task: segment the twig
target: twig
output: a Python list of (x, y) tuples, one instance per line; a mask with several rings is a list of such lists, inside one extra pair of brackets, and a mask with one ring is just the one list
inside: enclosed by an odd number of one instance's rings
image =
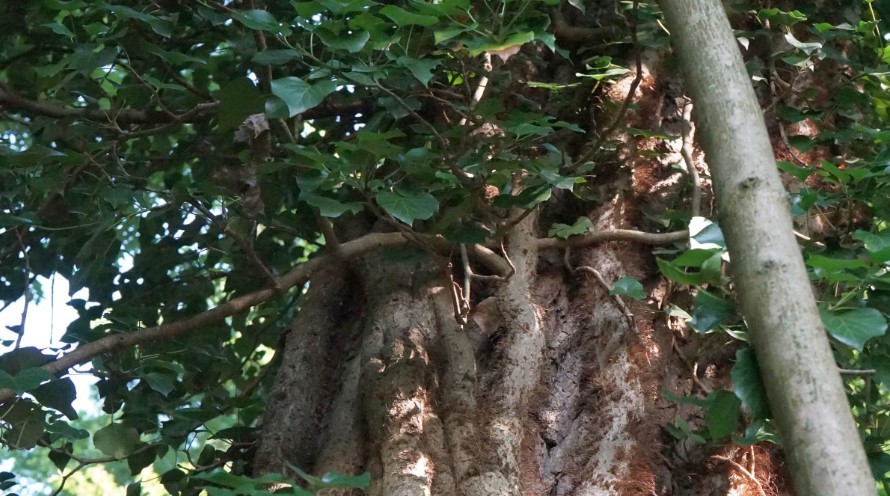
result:
[[(487, 75), (483, 74), (480, 78), (479, 82), (470, 102), (470, 110), (472, 111), (481, 100), (489, 83), (489, 79)], [(492, 64), (490, 52), (485, 52), (483, 56), (483, 66), (484, 70), (490, 72), (492, 69)], [(465, 116), (459, 121), (459, 125), (461, 126), (465, 125), (467, 121), (467, 117)]]
[(635, 230), (613, 229), (596, 231), (583, 235), (572, 236), (566, 239), (556, 238), (538, 238), (535, 242), (537, 249), (576, 247), (588, 246), (609, 241), (627, 241), (649, 245), (660, 245), (687, 240), (689, 236), (689, 230), (683, 230), (664, 233), (649, 233)]
[(690, 363), (684, 352), (680, 348), (676, 340), (672, 338), (672, 347), (674, 351), (685, 365), (691, 369), (691, 376), (694, 383), (699, 386), (704, 393), (708, 394), (712, 393), (712, 389), (702, 382), (697, 375), (697, 364)]
[(583, 265), (575, 268), (576, 271), (580, 271), (588, 273), (594, 276), (594, 277), (603, 288), (613, 301), (622, 313), (626, 319), (630, 329), (635, 329), (636, 325), (634, 317), (632, 313), (626, 305), (622, 298), (617, 294), (609, 294), (613, 291), (613, 286), (605, 280), (601, 273), (592, 267)]
[(684, 105), (682, 112), (682, 120), (681, 127), (682, 137), (681, 154), (685, 163), (692, 182), (691, 212), (693, 217), (700, 216), (701, 206), (701, 185), (698, 171), (695, 165), (693, 155), (694, 150), (693, 145), (693, 129), (691, 117), (693, 106), (691, 101), (687, 100)]
[(737, 468), (741, 472), (747, 476), (751, 481), (753, 481), (760, 495), (761, 496), (766, 496), (766, 493), (763, 488), (760, 482), (754, 475), (743, 466), (737, 462), (727, 457), (717, 455), (713, 455), (712, 458), (728, 462)]
[(23, 292), (24, 302), (23, 310), (21, 316), (18, 335), (16, 340), (15, 349), (19, 349), (24, 336), (28, 312), (30, 304), (31, 268), (29, 258), (28, 250), (24, 245), (20, 231), (15, 231), (19, 245), (23, 247), (21, 252), (23, 257), (25, 272), (25, 284)]
[(838, 368), (838, 372), (843, 375), (873, 375), (877, 373), (877, 369), (852, 369)]
[(281, 292), (282, 288), (278, 286), (278, 282), (271, 270), (262, 262), (251, 244), (245, 239), (229, 227), (228, 223), (222, 221), (217, 217), (208, 209), (202, 205), (200, 201), (191, 196), (190, 203), (197, 209), (214, 225), (228, 236), (235, 241), (251, 262), (260, 272), (268, 282), (269, 286), (277, 291)]

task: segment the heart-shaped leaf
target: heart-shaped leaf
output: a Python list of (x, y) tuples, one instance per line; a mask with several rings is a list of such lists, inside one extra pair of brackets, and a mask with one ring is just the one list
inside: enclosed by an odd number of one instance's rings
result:
[(336, 90), (337, 86), (335, 82), (330, 80), (323, 80), (313, 84), (296, 77), (286, 77), (271, 81), (271, 92), (286, 104), (288, 111), (288, 117), (292, 117), (317, 106), (322, 103), (325, 97)]
[(884, 335), (888, 327), (886, 318), (877, 310), (870, 308), (861, 308), (841, 313), (834, 313), (825, 308), (820, 308), (820, 315), (827, 331), (837, 340), (854, 348), (861, 351), (866, 343), (870, 338)]
[(380, 191), (377, 195), (377, 201), (379, 205), (394, 217), (406, 224), (411, 225), (416, 220), (424, 220), (428, 219), (438, 210), (439, 204), (435, 197), (428, 193), (424, 192), (409, 191), (401, 189), (397, 189), (394, 191)]

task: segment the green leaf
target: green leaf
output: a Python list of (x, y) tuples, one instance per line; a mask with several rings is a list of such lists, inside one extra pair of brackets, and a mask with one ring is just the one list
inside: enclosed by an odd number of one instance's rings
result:
[(744, 348), (736, 351), (736, 361), (731, 372), (733, 391), (738, 398), (744, 402), (748, 409), (755, 418), (762, 419), (771, 417), (770, 409), (756, 357), (752, 348)]
[(412, 225), (415, 220), (427, 220), (438, 210), (439, 204), (435, 197), (428, 193), (424, 192), (410, 191), (402, 189), (397, 189), (394, 191), (381, 191), (377, 193), (377, 202), (380, 206), (394, 217), (408, 225)]
[(252, 82), (246, 77), (232, 79), (220, 90), (217, 97), (220, 103), (218, 111), (219, 129), (220, 133), (239, 126), (248, 116), (264, 112), (264, 97)]
[(60, 23), (50, 23), (44, 25), (57, 34), (69, 37), (74, 39), (75, 35), (66, 25)]
[(719, 225), (709, 220), (702, 217), (693, 217), (690, 222), (689, 226), (690, 234), (690, 248), (695, 249), (709, 249), (720, 248), (725, 249), (726, 245), (724, 237)]
[(554, 223), (552, 227), (548, 230), (548, 237), (557, 237), (565, 239), (569, 238), (571, 236), (584, 234), (594, 227), (589, 218), (585, 217), (579, 217), (573, 225), (569, 225), (560, 223)]
[(17, 395), (37, 388), (44, 382), (54, 379), (53, 374), (39, 367), (35, 367), (22, 370), (13, 376), (0, 369), (0, 389), (5, 388), (13, 390)]
[(702, 281), (702, 277), (700, 273), (690, 273), (686, 272), (681, 268), (666, 260), (659, 258), (655, 258), (659, 269), (663, 276), (677, 283), (687, 285), (699, 285)]
[(670, 263), (678, 267), (689, 267), (700, 268), (716, 254), (721, 254), (722, 250), (718, 248), (716, 249), (692, 249), (686, 251), (676, 258), (671, 261)]
[(63, 471), (72, 458), (67, 454), (73, 450), (73, 445), (70, 443), (65, 443), (60, 450), (51, 450), (48, 455), (49, 458), (59, 471)]
[(14, 448), (25, 449), (32, 449), (44, 433), (44, 411), (35, 404), (26, 400), (19, 400), (14, 403), (11, 408), (6, 408), (3, 412), (3, 421), (7, 426), (3, 433), (3, 440)]
[(425, 87), (433, 77), (433, 71), (441, 62), (440, 60), (432, 59), (423, 60), (401, 55), (397, 60), (399, 64), (407, 68)]
[(145, 375), (143, 378), (151, 388), (166, 397), (175, 387), (175, 382), (174, 378), (167, 374), (153, 372)]
[(888, 327), (886, 318), (878, 311), (871, 308), (861, 308), (841, 313), (830, 312), (827, 308), (820, 307), (820, 315), (827, 331), (837, 340), (856, 349), (861, 351), (868, 340), (875, 337), (884, 335)]
[(274, 95), (278, 97), (287, 105), (288, 111), (288, 117), (292, 117), (311, 109), (322, 103), (325, 98), (336, 90), (337, 86), (335, 82), (330, 80), (323, 80), (313, 85), (297, 77), (286, 77), (271, 81), (271, 90)]
[(705, 333), (733, 318), (737, 315), (736, 307), (733, 303), (704, 290), (699, 289), (694, 301), (694, 309), (693, 316), (689, 323), (691, 327), (700, 333)]
[(530, 30), (525, 32), (515, 33), (502, 40), (484, 40), (480, 42), (468, 42), (467, 45), (472, 56), (476, 56), (485, 52), (502, 52), (505, 50), (516, 47), (521, 47), (521, 45), (534, 41), (535, 37), (535, 33)]
[(74, 440), (87, 439), (90, 435), (85, 429), (76, 429), (66, 422), (61, 420), (58, 420), (46, 426), (46, 431), (55, 436), (51, 439), (54, 440), (60, 437)]
[(302, 58), (301, 54), (294, 50), (290, 49), (273, 49), (271, 50), (265, 50), (254, 55), (251, 61), (257, 64), (275, 66), (284, 64), (293, 60), (298, 60)]
[(113, 423), (96, 431), (93, 436), (93, 442), (95, 447), (105, 454), (117, 458), (123, 458), (132, 453), (139, 441), (139, 435), (137, 429), (118, 423)]
[(272, 14), (267, 11), (258, 9), (255, 9), (242, 12), (233, 12), (232, 17), (249, 29), (278, 33), (280, 29), (279, 23)]
[(706, 421), (708, 428), (708, 433), (713, 441), (718, 441), (726, 438), (738, 430), (740, 423), (740, 413), (741, 401), (731, 392), (725, 390), (721, 390), (709, 395), (713, 402), (706, 410)]
[(616, 281), (613, 285), (613, 288), (609, 294), (614, 295), (625, 295), (633, 299), (638, 301), (643, 299), (647, 296), (641, 283), (637, 280), (628, 276), (624, 276)]
[(63, 378), (50, 381), (42, 385), (32, 392), (33, 395), (38, 402), (45, 406), (59, 411), (72, 420), (77, 419), (78, 415), (72, 406), (73, 401), (76, 399), (76, 390), (71, 378)]
[(428, 27), (432, 26), (438, 23), (439, 19), (437, 17), (413, 13), (394, 5), (387, 5), (380, 9), (380, 13), (390, 19), (399, 26), (418, 25)]
[(569, 4), (580, 10), (582, 14), (586, 12), (584, 4), (582, 0), (569, 0)]
[(335, 33), (323, 28), (319, 28), (315, 32), (326, 46), (333, 49), (345, 50), (352, 54), (362, 50), (370, 38), (370, 32), (362, 30), (356, 31), (347, 34), (339, 33)]
[(346, 212), (358, 213), (362, 211), (364, 207), (360, 202), (351, 202), (345, 203), (323, 196), (307, 193), (309, 194), (303, 194), (299, 197), (308, 203), (312, 206), (318, 208), (321, 215), (325, 217), (334, 218), (338, 217)]
[(370, 483), (371, 478), (369, 473), (367, 472), (357, 476), (350, 476), (336, 472), (331, 472), (324, 474), (321, 478), (321, 483), (325, 489), (330, 488), (352, 488), (365, 490)]
[(869, 257), (876, 263), (882, 263), (890, 261), (890, 232), (882, 232), (875, 234), (857, 229), (852, 235), (853, 238), (863, 242), (865, 248), (869, 253)]

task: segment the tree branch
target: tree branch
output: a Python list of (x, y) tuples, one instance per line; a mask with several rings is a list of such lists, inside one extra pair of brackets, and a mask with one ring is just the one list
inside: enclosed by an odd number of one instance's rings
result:
[(184, 113), (171, 115), (161, 110), (133, 110), (107, 111), (98, 109), (65, 107), (52, 103), (30, 100), (18, 94), (5, 83), (0, 80), (0, 106), (7, 110), (14, 111), (23, 111), (59, 119), (72, 118), (78, 118), (96, 121), (114, 122), (120, 125), (145, 124), (190, 123), (203, 121), (215, 112), (220, 104), (216, 102), (201, 103)]
[[(245, 311), (268, 300), (280, 292), (274, 289), (266, 288), (230, 300), (204, 312), (177, 322), (103, 337), (93, 342), (86, 343), (41, 367), (51, 373), (60, 374), (72, 367), (86, 362), (99, 355), (143, 344), (175, 338), (221, 322), (228, 317)], [(402, 232), (389, 233), (371, 233), (355, 240), (340, 244), (338, 252), (314, 258), (294, 268), (286, 274), (275, 279), (277, 287), (283, 291), (305, 284), (314, 273), (324, 265), (340, 263), (338, 257), (345, 259), (358, 256), (383, 247), (397, 247), (411, 242)], [(688, 230), (659, 234), (627, 230), (603, 230), (583, 236), (576, 236), (565, 240), (550, 238), (539, 238), (533, 242), (537, 249), (557, 248), (567, 246), (585, 246), (607, 241), (631, 241), (647, 244), (662, 244), (680, 241), (688, 237)], [(489, 249), (479, 245), (468, 246), (469, 255), (476, 258), (492, 272), (498, 275), (510, 274), (511, 270), (509, 262)], [(454, 244), (439, 235), (416, 234), (428, 246), (443, 254), (451, 254)], [(0, 404), (14, 398), (15, 393), (9, 389), (0, 389)]]
[(649, 245), (667, 244), (688, 239), (689, 231), (685, 230), (662, 233), (649, 233), (640, 231), (620, 229), (596, 231), (585, 235), (573, 236), (567, 239), (553, 238), (539, 238), (535, 241), (538, 250), (554, 248), (579, 247), (588, 246), (609, 241), (626, 241)]

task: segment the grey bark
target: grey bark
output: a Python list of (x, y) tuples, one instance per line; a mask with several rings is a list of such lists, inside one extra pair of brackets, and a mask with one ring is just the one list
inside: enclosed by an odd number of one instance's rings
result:
[(660, 1), (696, 110), (697, 130), (712, 173), (723, 228), (731, 258), (732, 271), (774, 415), (778, 423), (797, 493), (803, 495), (875, 494), (875, 485), (810, 287), (808, 276), (794, 235), (788, 199), (780, 181), (767, 131), (739, 50), (720, 0), (664, 0)]

